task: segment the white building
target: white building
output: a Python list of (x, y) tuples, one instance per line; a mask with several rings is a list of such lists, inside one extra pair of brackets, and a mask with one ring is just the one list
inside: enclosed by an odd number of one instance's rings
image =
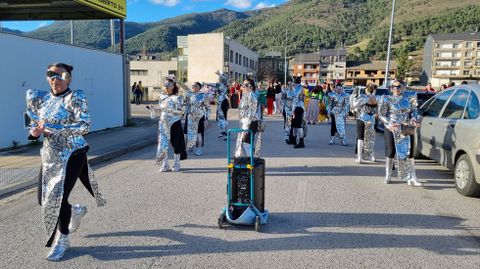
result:
[(135, 82), (141, 81), (144, 91), (144, 100), (158, 100), (158, 94), (160, 91), (166, 77), (171, 74), (176, 75), (177, 73), (177, 62), (175, 58), (170, 61), (157, 61), (153, 60), (143, 61), (138, 61), (134, 60), (130, 61), (130, 87)]
[(229, 74), (231, 80), (241, 81), (248, 76), (256, 77), (258, 68), (258, 54), (232, 39), (225, 37), (223, 33), (209, 33), (207, 34), (194, 34), (186, 36), (180, 36), (177, 38), (178, 54), (178, 75), (177, 79), (187, 82), (192, 83), (196, 81), (203, 82), (214, 82), (218, 81), (218, 77), (214, 72), (219, 71)]

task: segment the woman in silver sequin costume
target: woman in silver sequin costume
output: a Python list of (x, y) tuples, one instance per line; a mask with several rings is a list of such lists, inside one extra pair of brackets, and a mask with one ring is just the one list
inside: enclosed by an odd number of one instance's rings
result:
[(251, 143), (254, 143), (254, 154), (257, 158), (260, 154), (261, 142), (262, 138), (260, 134), (264, 132), (265, 126), (262, 118), (261, 107), (258, 101), (259, 96), (253, 80), (247, 77), (241, 86), (242, 90), (242, 96), (239, 107), (240, 124), (240, 128), (252, 130), (255, 142), (250, 140), (251, 138), (249, 132), (243, 132), (238, 134), (236, 145), (235, 157), (248, 156), (250, 155), (250, 148)]
[(369, 84), (366, 88), (363, 94), (356, 92), (352, 95), (353, 99), (352, 105), (354, 110), (358, 112), (357, 125), (357, 162), (361, 163), (365, 160), (374, 162), (375, 160), (374, 154), (375, 134), (375, 115), (377, 112), (377, 101), (375, 95), (377, 87), (375, 84)]
[(292, 104), (292, 108), (293, 112), (291, 122), (291, 131), (292, 135), (290, 141), (294, 146), (294, 148), (305, 148), (304, 139), (305, 135), (306, 135), (305, 131), (304, 131), (306, 127), (304, 117), (305, 113), (304, 104), (305, 95), (304, 88), (301, 84), (301, 78), (301, 76), (294, 77), (294, 84), (295, 82), (294, 91), (294, 96)]
[(293, 104), (295, 96), (295, 88), (293, 82), (289, 82), (287, 86), (288, 87), (286, 87), (282, 89), (281, 100), (281, 105), (283, 113), (284, 121), (284, 139), (287, 144), (292, 144), (294, 140), (293, 135), (293, 131), (291, 128), (292, 119), (293, 111)]
[(343, 146), (347, 146), (346, 139), (346, 120), (348, 116), (349, 104), (349, 95), (344, 92), (342, 85), (337, 84), (334, 91), (328, 95), (328, 104), (327, 111), (329, 116), (331, 120), (331, 138), (329, 144), (332, 145), (334, 144), (335, 136), (338, 135), (340, 139)]
[(206, 93), (201, 91), (202, 86), (199, 82), (195, 82), (192, 87), (192, 89), (187, 91), (186, 96), (186, 115), (184, 131), (186, 135), (186, 147), (188, 151), (192, 150), (196, 145), (197, 149), (195, 155), (199, 156), (203, 153), (205, 128), (208, 126), (208, 119), (210, 115), (210, 104), (209, 95)]
[(63, 63), (56, 63), (48, 66), (47, 79), (51, 88), (50, 92), (44, 92), (36, 90), (28, 90), (26, 95), (27, 113), (31, 120), (29, 140), (37, 140), (42, 134), (44, 138), (41, 153), (42, 167), (40, 176), (39, 197), (39, 202), (42, 206), (42, 218), (48, 236), (47, 247), (53, 246), (46, 259), (53, 261), (60, 260), (70, 246), (69, 234), (74, 232), (79, 228), (81, 218), (86, 214), (86, 207), (79, 205), (70, 205), (68, 199), (78, 177), (96, 201), (98, 206), (103, 206), (106, 202), (99, 190), (98, 185), (93, 173), (88, 164), (86, 153), (89, 147), (83, 136), (88, 133), (90, 124), (90, 117), (84, 91), (69, 89), (73, 67)]
[(409, 126), (420, 127), (418, 119), (416, 99), (414, 98), (410, 100), (403, 94), (403, 87), (400, 82), (396, 81), (392, 85), (392, 89), (393, 95), (386, 95), (382, 96), (379, 106), (379, 117), (385, 125), (385, 142), (386, 170), (385, 183), (390, 184), (393, 166), (393, 158), (397, 155), (398, 165), (398, 170), (399, 178), (403, 180), (407, 180), (408, 185), (415, 186), (423, 186), (417, 181), (411, 144), (411, 136), (403, 132), (402, 129), (405, 129)]
[(219, 77), (219, 82), (215, 86), (215, 94), (217, 98), (217, 115), (218, 127), (220, 128), (220, 132), (219, 138), (224, 138), (226, 141), (228, 122), (227, 117), (227, 113), (229, 108), (228, 95), (228, 76), (217, 71), (216, 73)]
[(173, 77), (167, 77), (164, 83), (166, 94), (160, 94), (159, 103), (158, 107), (152, 106), (147, 106), (151, 111), (151, 117), (155, 118), (155, 112), (159, 112), (160, 114), (158, 136), (158, 143), (156, 159), (156, 163), (161, 165), (160, 171), (163, 172), (170, 171), (170, 167), (168, 161), (168, 154), (169, 144), (172, 145), (174, 153), (174, 161), (172, 171), (176, 172), (180, 170), (180, 161), (188, 158), (187, 157), (185, 146), (185, 141), (183, 129), (181, 123), (185, 110), (183, 97), (178, 95), (178, 87)]

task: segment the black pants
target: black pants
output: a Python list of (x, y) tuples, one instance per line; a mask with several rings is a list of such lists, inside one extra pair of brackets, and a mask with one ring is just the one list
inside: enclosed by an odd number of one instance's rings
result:
[(292, 125), (291, 123), (292, 128), (302, 128), (303, 126), (303, 119), (304, 109), (300, 107), (296, 107), (294, 111), (294, 116), (292, 120)]
[[(80, 149), (72, 153), (67, 163), (65, 178), (64, 183), (64, 190), (63, 195), (57, 227), (59, 231), (63, 234), (69, 234), (69, 231), (68, 227), (70, 223), (71, 213), (71, 205), (68, 200), (71, 192), (73, 189), (78, 178), (79, 178), (82, 183), (92, 196), (94, 196), (92, 188), (90, 184), (89, 177), (87, 161), (87, 155), (88, 147), (86, 148)], [(56, 229), (47, 243), (47, 246), (51, 246), (56, 233)]]
[(221, 108), (225, 118), (226, 121), (227, 119), (227, 113), (229, 108), (229, 104), (227, 99), (226, 99), (222, 102), (221, 107)]
[(180, 154), (180, 160), (182, 160), (187, 159), (186, 148), (184, 134), (181, 123), (181, 120), (178, 120), (178, 121), (172, 124), (170, 131), (170, 141), (172, 145), (175, 154)]
[(334, 114), (332, 113), (330, 114), (331, 124), (331, 136), (335, 136), (337, 132), (336, 124), (336, 120)]
[(364, 140), (365, 128), (365, 124), (362, 120), (358, 120), (358, 118), (356, 122), (357, 138), (359, 140)]
[[(255, 136), (258, 131), (258, 121), (253, 121), (250, 123), (249, 130), (251, 130), (253, 133), (253, 139), (255, 139)], [(246, 134), (243, 138), (243, 142), (246, 143), (251, 144), (250, 133), (246, 133)]]
[[(385, 144), (385, 157), (392, 158), (394, 158), (396, 153), (395, 141), (394, 138), (393, 133), (389, 130), (385, 128), (384, 130)], [(410, 147), (409, 158), (413, 158), (414, 136), (410, 136)]]

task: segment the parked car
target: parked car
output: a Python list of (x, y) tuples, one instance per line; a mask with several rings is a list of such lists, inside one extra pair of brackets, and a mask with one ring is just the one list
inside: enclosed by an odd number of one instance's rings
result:
[(423, 104), (419, 111), (421, 118), (421, 127), (416, 130), (414, 153), (417, 156), (422, 155), (434, 160), (454, 171), (455, 185), (458, 192), (463, 195), (470, 196), (480, 196), (480, 105), (479, 101), (480, 93), (480, 85), (460, 85), (440, 92)]

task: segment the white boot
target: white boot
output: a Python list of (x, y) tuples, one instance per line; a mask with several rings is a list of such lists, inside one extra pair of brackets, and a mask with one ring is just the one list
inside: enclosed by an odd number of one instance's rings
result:
[(159, 171), (161, 172), (165, 172), (170, 171), (170, 167), (168, 161), (168, 156), (165, 156), (162, 162), (162, 163), (161, 167)]
[(356, 162), (359, 163), (363, 163), (362, 160), (363, 151), (364, 141), (362, 140), (357, 140), (357, 157)]
[(330, 145), (333, 145), (334, 144), (335, 136), (331, 136), (331, 138), (329, 142)]
[(341, 138), (341, 145), (344, 146), (348, 146), (347, 141), (346, 143), (346, 138)]
[(180, 163), (180, 154), (174, 154), (174, 161), (172, 171), (174, 172), (178, 172), (180, 169), (181, 168)]
[(66, 235), (59, 232), (61, 231), (57, 231), (57, 233), (55, 241), (51, 249), (51, 250), (47, 256), (46, 259), (50, 261), (59, 261), (64, 255), (70, 246), (69, 235)]
[(410, 159), (409, 160), (410, 175), (410, 179), (407, 180), (407, 184), (410, 186), (419, 187), (423, 186), (423, 184), (417, 180), (415, 168), (415, 162), (413, 158), (412, 158)]
[(197, 134), (197, 148), (195, 154), (197, 156), (198, 156), (202, 155), (203, 151), (203, 138), (201, 134)]
[(385, 184), (389, 184), (391, 181), (393, 165), (393, 159), (388, 157), (387, 156), (385, 160), (386, 166), (386, 175), (384, 181)]
[(79, 227), (81, 222), (81, 218), (87, 213), (87, 208), (84, 206), (77, 204), (72, 206), (72, 210), (71, 217), (69, 225), (69, 230), (70, 234), (72, 234), (76, 232)]

